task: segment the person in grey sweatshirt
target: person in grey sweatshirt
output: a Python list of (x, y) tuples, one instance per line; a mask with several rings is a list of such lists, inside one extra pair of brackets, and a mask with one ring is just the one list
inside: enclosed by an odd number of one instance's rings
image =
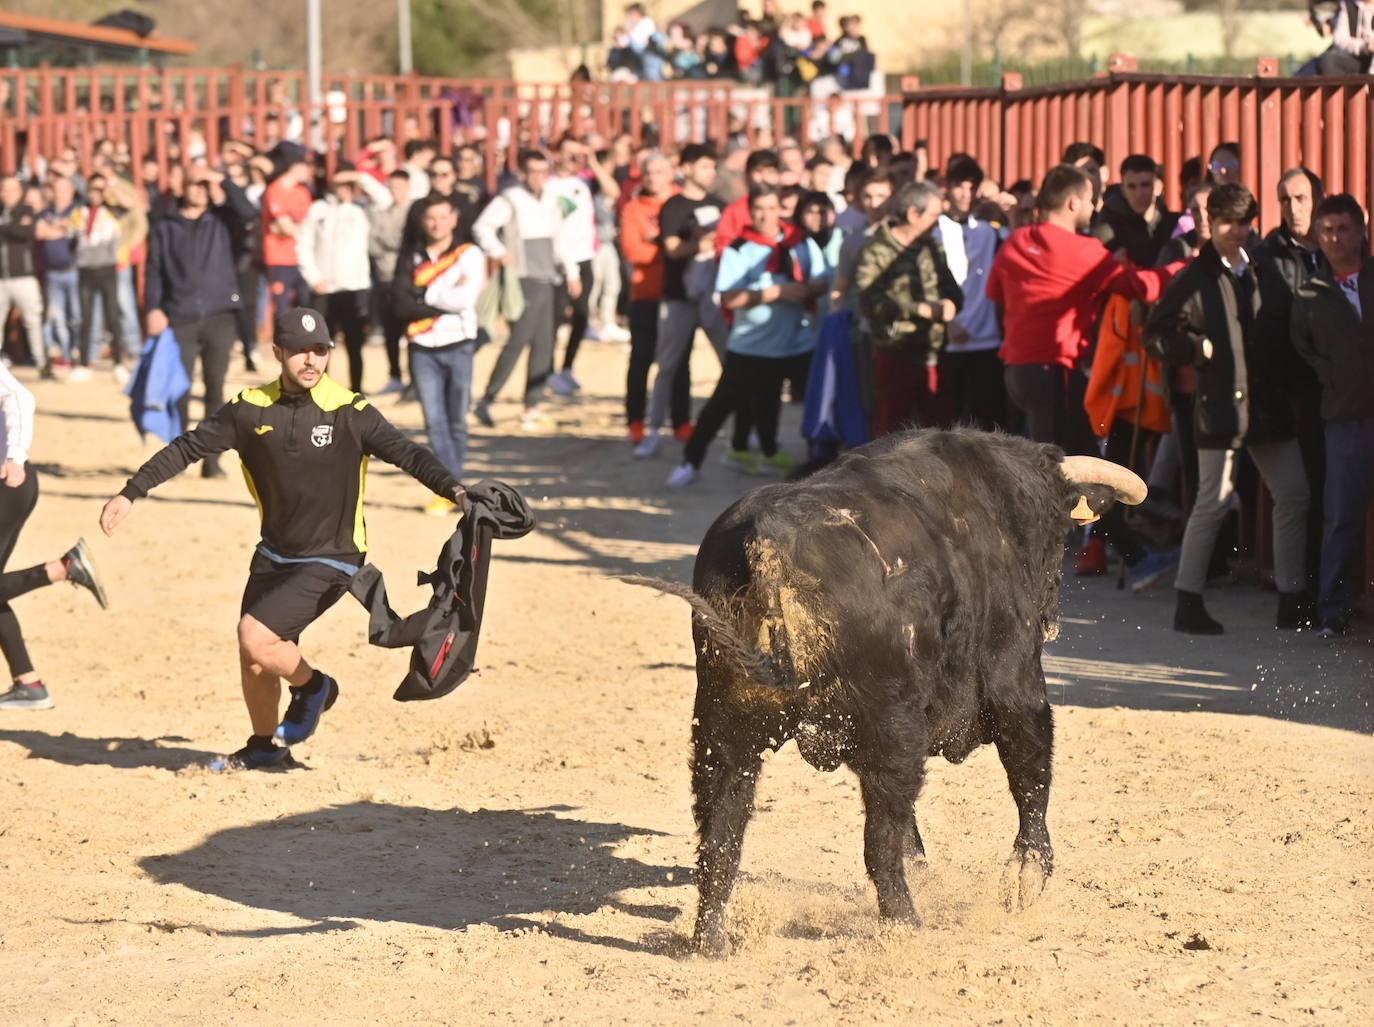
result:
[(542, 151), (527, 150), (518, 155), (519, 182), (501, 192), (487, 206), (473, 226), (473, 239), (488, 257), (501, 263), (504, 273), (518, 275), (524, 298), (524, 313), (514, 324), (474, 413), (487, 427), (493, 424), (490, 405), (511, 374), (524, 349), (530, 349), (521, 428), (537, 430), (553, 426), (540, 407), (547, 379), (552, 374), (555, 328), (555, 286), (565, 280), (569, 298), (574, 300), (580, 295), (581, 281), (577, 265), (561, 253), (560, 232), (563, 216), (558, 197), (545, 187), (549, 176), (549, 159)]

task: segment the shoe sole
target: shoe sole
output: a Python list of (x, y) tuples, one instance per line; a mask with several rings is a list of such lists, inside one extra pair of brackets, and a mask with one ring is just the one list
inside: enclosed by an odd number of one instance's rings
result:
[(54, 700), (50, 697), (40, 700), (34, 700), (22, 702), (14, 702), (0, 703), (0, 712), (8, 710), (26, 710), (35, 711), (52, 709), (55, 705)]
[(283, 757), (271, 763), (254, 766), (250, 766), (242, 760), (232, 756), (216, 758), (205, 765), (206, 769), (215, 773), (250, 771), (269, 773), (279, 773), (304, 768), (304, 764), (297, 761), (291, 756), (290, 750), (286, 749)]
[(1151, 589), (1161, 582), (1170, 574), (1176, 572), (1176, 566), (1162, 569), (1147, 576), (1131, 583), (1131, 589), (1133, 593), (1139, 593)]
[(84, 538), (79, 538), (75, 547), (76, 555), (75, 559), (81, 562), (84, 571), (90, 580), (92, 590), (102, 610), (108, 608), (108, 598), (101, 581), (99, 573), (89, 548)]

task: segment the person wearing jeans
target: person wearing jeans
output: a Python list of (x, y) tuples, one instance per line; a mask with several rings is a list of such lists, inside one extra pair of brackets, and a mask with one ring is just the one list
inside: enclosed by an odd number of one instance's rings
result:
[(529, 350), (521, 427), (533, 431), (553, 426), (540, 409), (546, 383), (552, 372), (555, 329), (555, 287), (560, 278), (565, 279), (568, 298), (575, 301), (581, 294), (582, 284), (579, 267), (563, 253), (562, 212), (558, 195), (546, 187), (549, 176), (549, 160), (542, 151), (526, 150), (519, 155), (519, 183), (502, 191), (487, 206), (472, 227), (473, 238), (485, 254), (519, 277), (525, 303), (524, 313), (510, 328), (510, 335), (495, 364), (485, 390), (473, 412), (488, 426), (494, 424), (489, 407), (518, 364), (521, 354)]
[(1196, 258), (1167, 287), (1145, 327), (1141, 340), (1151, 353), (1176, 366), (1193, 366), (1197, 377), (1193, 417), (1199, 468), (1199, 492), (1186, 526), (1175, 585), (1177, 594), (1174, 629), (1191, 634), (1221, 634), (1224, 629), (1205, 609), (1202, 596), (1213, 548), (1233, 491), (1232, 474), (1236, 453), (1243, 448), (1250, 454), (1274, 500), (1274, 578), (1280, 594), (1276, 627), (1295, 630), (1308, 624), (1305, 541), (1309, 490), (1281, 375), (1273, 373), (1282, 363), (1278, 354), (1264, 354), (1254, 345), (1253, 328), (1260, 298), (1256, 274), (1244, 247), (1258, 210), (1253, 196), (1244, 185), (1230, 183), (1214, 187), (1206, 202), (1212, 238), (1201, 247)]
[[(201, 362), (204, 385), (204, 410), (211, 414), (221, 406), (230, 355), (237, 335), (237, 315), (241, 300), (233, 254), (233, 239), (257, 213), (251, 201), (233, 181), (198, 165), (189, 170), (180, 206), (154, 221), (149, 234), (145, 290), (147, 335), (157, 337), (170, 326), (177, 343), (188, 378), (193, 378), (197, 359)], [(224, 477), (216, 454), (206, 458), (201, 471), (204, 477)], [(183, 430), (189, 427), (189, 392), (177, 403)]]
[(1366, 513), (1374, 493), (1374, 260), (1364, 253), (1365, 212), (1350, 194), (1338, 194), (1320, 201), (1315, 220), (1317, 237), (1327, 264), (1297, 289), (1291, 320), (1292, 343), (1298, 354), (1312, 366), (1320, 383), (1327, 473), (1324, 484), (1325, 523), (1320, 560), (1319, 633), (1323, 638), (1347, 635), (1358, 595), (1361, 572), (1361, 545)]
[[(462, 479), (467, 440), (467, 418), (472, 392), (473, 357), (478, 333), (476, 303), (485, 282), (485, 259), (479, 247), (457, 240), (458, 215), (449, 196), (435, 193), (420, 201), (425, 245), (400, 252), (391, 289), (391, 307), (405, 323), (412, 379), (421, 408), (430, 444), (438, 461), (457, 479)], [(443, 496), (436, 495), (425, 507), (426, 514), (445, 515), (455, 506)]]
[(81, 218), (81, 211), (75, 200), (74, 186), (68, 176), (57, 176), (52, 179), (52, 203), (39, 217), (35, 230), (45, 272), (45, 293), (47, 305), (45, 340), (48, 345), (58, 348), (64, 365), (70, 363), (74, 342), (80, 337), (81, 321), (76, 258), (76, 238)]

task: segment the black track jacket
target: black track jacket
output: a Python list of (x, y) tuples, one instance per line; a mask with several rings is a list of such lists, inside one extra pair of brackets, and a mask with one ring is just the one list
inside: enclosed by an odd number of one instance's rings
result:
[(283, 392), (279, 381), (243, 390), (195, 429), (181, 435), (152, 457), (132, 476), (120, 494), (135, 501), (197, 460), (233, 448), (239, 453), (247, 485), (259, 508), (263, 543), (278, 555), (293, 558), (326, 557), (360, 565), (367, 548), (363, 501), (368, 458), (375, 455), (407, 472), (435, 493), (451, 499), (462, 485), (427, 449), (407, 439), (366, 400), (323, 375), (309, 393)]

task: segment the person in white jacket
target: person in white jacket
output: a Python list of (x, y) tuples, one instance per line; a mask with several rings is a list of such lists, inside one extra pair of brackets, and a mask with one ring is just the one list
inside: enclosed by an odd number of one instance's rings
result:
[(505, 272), (518, 275), (525, 302), (524, 313), (515, 323), (493, 369), (484, 394), (473, 412), (487, 427), (494, 425), (489, 406), (509, 377), (525, 348), (530, 349), (521, 427), (536, 430), (553, 426), (540, 409), (545, 385), (552, 372), (555, 330), (555, 289), (560, 280), (565, 282), (569, 300), (580, 298), (582, 285), (578, 264), (564, 253), (563, 214), (558, 196), (548, 186), (549, 160), (543, 152), (529, 149), (518, 156), (520, 183), (504, 190), (488, 204), (473, 226), (473, 237), (486, 255), (502, 264)]
[(358, 172), (346, 166), (331, 176), (328, 195), (311, 203), (297, 239), (299, 269), (326, 320), (331, 336), (342, 334), (349, 361), (350, 390), (362, 392), (362, 352), (366, 334), (368, 295), (371, 285), (369, 246), (371, 227), (366, 211), (357, 201), (360, 197)]
[[(457, 241), (458, 215), (448, 195), (433, 194), (420, 200), (424, 245), (400, 252), (392, 285), (392, 307), (406, 325), (411, 374), (434, 456), (457, 478), (462, 480), (467, 440), (467, 420), (472, 393), (473, 360), (478, 334), (476, 304), (486, 280), (484, 255), (477, 246)], [(444, 516), (455, 506), (442, 496), (434, 496), (424, 508), (427, 513)]]
[[(13, 682), (11, 689), (0, 695), (0, 710), (52, 709), (53, 701), (30, 659), (18, 620), (8, 601), (35, 589), (64, 580), (91, 590), (103, 609), (107, 604), (104, 590), (84, 539), (80, 540), (61, 557), (22, 570), (0, 573), (0, 650), (8, 663)], [(31, 393), (0, 364), (0, 443), (5, 448), (0, 461), (0, 572), (7, 563), (22, 528), (35, 507), (38, 496), (38, 475), (27, 463), (33, 436), (35, 402)]]

